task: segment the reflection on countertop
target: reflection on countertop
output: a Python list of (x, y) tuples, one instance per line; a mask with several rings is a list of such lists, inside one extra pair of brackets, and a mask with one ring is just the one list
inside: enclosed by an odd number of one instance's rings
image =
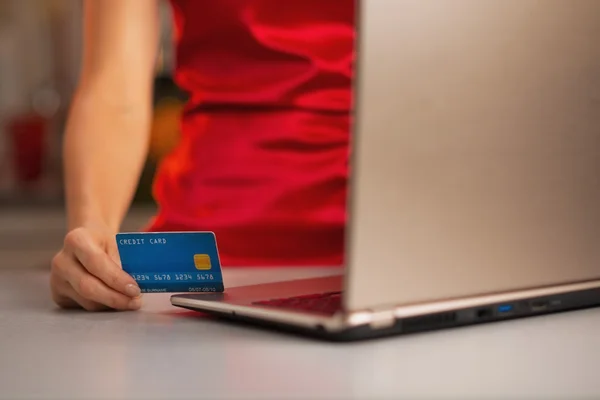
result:
[[(0, 268), (21, 268), (25, 267), (42, 268), (47, 268), (53, 255), (61, 246), (65, 232), (65, 214), (62, 208), (46, 207), (48, 208), (4, 208), (0, 210)], [(127, 231), (135, 231), (143, 227), (154, 214), (155, 209), (151, 207), (138, 207), (131, 210), (124, 222), (122, 230)]]

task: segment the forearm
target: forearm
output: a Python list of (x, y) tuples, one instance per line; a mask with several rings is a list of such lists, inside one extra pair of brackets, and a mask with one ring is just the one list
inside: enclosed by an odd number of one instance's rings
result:
[(151, 109), (150, 105), (140, 101), (129, 103), (111, 103), (98, 92), (83, 89), (79, 91), (74, 100), (64, 138), (64, 163), (67, 212), (69, 229), (96, 223), (104, 224), (113, 231), (117, 231), (132, 201), (147, 154), (150, 115)]

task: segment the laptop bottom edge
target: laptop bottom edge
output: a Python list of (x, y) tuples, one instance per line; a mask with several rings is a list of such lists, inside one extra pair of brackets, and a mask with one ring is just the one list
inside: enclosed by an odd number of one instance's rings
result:
[(349, 342), (446, 329), (539, 316), (586, 309), (600, 306), (600, 289), (594, 288), (537, 297), (527, 298), (519, 300), (451, 310), (396, 319), (391, 325), (384, 327), (374, 327), (369, 324), (335, 324), (340, 327), (334, 330), (325, 328), (325, 324), (315, 323), (311, 324), (293, 323), (295, 319), (269, 318), (264, 312), (254, 314), (244, 307), (237, 309), (234, 304), (220, 310), (203, 302), (200, 294), (197, 300), (185, 301), (178, 301), (177, 296), (173, 296), (172, 301), (174, 306), (203, 313), (231, 323), (252, 325), (261, 328), (335, 342)]

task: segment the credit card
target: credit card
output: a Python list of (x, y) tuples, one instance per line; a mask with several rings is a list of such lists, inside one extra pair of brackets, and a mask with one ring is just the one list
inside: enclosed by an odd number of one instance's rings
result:
[(150, 232), (146, 233), (120, 233), (116, 235), (116, 239), (120, 258), (123, 270), (132, 276), (139, 286), (142, 293), (171, 292), (224, 292), (224, 286), (216, 239), (213, 232)]

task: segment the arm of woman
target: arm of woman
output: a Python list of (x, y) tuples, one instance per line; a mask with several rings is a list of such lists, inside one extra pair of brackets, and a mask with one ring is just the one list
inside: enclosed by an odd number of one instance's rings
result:
[(158, 40), (158, 0), (87, 0), (84, 7), (84, 46), (81, 74), (68, 119), (64, 140), (64, 162), (68, 231), (63, 248), (55, 257), (52, 264), (51, 285), (54, 302), (63, 307), (82, 307), (89, 310), (108, 308), (121, 309), (134, 309), (140, 307), (139, 289), (133, 279), (120, 268), (114, 237), (131, 203), (148, 150), (149, 128), (152, 109), (153, 76)]

